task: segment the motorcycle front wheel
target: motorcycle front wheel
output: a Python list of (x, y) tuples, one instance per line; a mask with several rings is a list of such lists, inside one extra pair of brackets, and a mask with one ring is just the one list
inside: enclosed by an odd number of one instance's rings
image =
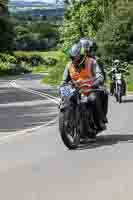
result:
[(64, 144), (67, 148), (71, 150), (74, 149), (78, 148), (78, 147), (80, 143), (80, 136), (77, 130), (75, 120), (73, 117), (73, 114), (66, 110), (67, 111), (59, 112), (59, 129), (61, 138)]
[(122, 89), (120, 85), (118, 85), (118, 91), (117, 98), (119, 103), (123, 102), (122, 101), (122, 90), (121, 92)]

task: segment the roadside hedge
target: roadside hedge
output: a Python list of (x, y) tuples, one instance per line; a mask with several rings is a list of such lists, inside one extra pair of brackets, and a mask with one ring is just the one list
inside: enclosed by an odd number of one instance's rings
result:
[(47, 52), (46, 54), (42, 52), (27, 52), (19, 51), (11, 54), (1, 53), (0, 54), (0, 75), (15, 75), (23, 73), (28, 73), (33, 71), (33, 68), (40, 66), (40, 65), (45, 67), (43, 68), (47, 68), (47, 66), (51, 66), (51, 67), (56, 65), (58, 61), (59, 60), (55, 57), (57, 56), (49, 55)]

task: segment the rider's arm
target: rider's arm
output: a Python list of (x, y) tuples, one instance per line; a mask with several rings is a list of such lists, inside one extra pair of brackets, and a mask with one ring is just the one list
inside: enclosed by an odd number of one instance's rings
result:
[(95, 61), (97, 60), (93, 60), (93, 64), (92, 71), (93, 69), (93, 74), (96, 78), (96, 81), (95, 81), (97, 85), (100, 85), (104, 83), (104, 78), (101, 70), (97, 62)]
[(130, 74), (128, 69), (121, 68), (119, 69), (122, 74), (126, 76)]
[(109, 73), (107, 74), (111, 76), (112, 74), (112, 69), (106, 73)]
[(120, 68), (120, 71), (124, 73), (124, 72), (128, 72), (128, 69)]
[(63, 79), (61, 84), (65, 84), (69, 82), (71, 80), (68, 68), (68, 63), (67, 66), (65, 68), (63, 75)]

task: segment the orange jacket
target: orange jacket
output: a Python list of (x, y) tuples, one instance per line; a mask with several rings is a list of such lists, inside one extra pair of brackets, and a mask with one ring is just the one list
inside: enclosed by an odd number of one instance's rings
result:
[(93, 59), (91, 58), (86, 58), (85, 63), (85, 68), (81, 68), (81, 69), (79, 72), (72, 63), (68, 65), (68, 69), (70, 76), (73, 81), (78, 81), (79, 83), (79, 87), (81, 88), (81, 92), (84, 94), (87, 94), (88, 89), (90, 89), (92, 82), (92, 78), (94, 77), (92, 73), (92, 71)]
[(92, 68), (93, 60), (90, 58), (86, 58), (85, 63), (85, 68), (81, 68), (81, 69), (79, 72), (74, 65), (72, 63), (68, 65), (68, 68), (71, 79), (75, 81), (87, 79), (91, 79), (93, 77), (92, 72)]

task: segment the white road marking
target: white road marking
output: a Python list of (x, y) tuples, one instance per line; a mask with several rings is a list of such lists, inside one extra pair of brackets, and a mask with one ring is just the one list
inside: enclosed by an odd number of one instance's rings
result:
[(35, 90), (24, 87), (22, 87), (22, 86), (15, 83), (15, 81), (11, 81), (13, 82), (10, 82), (11, 86), (15, 88), (18, 88), (24, 91), (30, 92), (31, 93), (36, 94), (42, 97), (45, 97), (51, 101), (52, 101), (57, 104), (59, 104), (60, 99), (51, 95), (49, 95), (49, 94), (36, 91)]
[(42, 100), (32, 100), (34, 101), (30, 101), (16, 102), (4, 103), (0, 104), (0, 108), (2, 108), (7, 107), (5, 108), (12, 107), (28, 107), (40, 105), (44, 105), (44, 106), (49, 103), (49, 100), (44, 100), (46, 101)]

